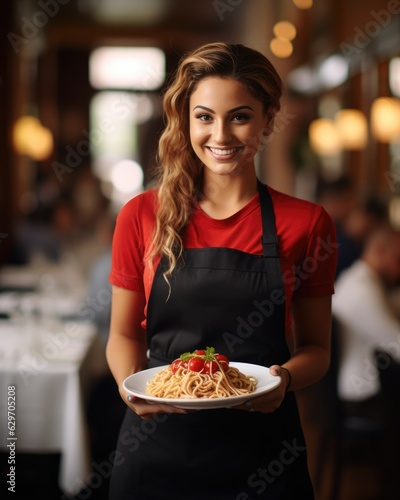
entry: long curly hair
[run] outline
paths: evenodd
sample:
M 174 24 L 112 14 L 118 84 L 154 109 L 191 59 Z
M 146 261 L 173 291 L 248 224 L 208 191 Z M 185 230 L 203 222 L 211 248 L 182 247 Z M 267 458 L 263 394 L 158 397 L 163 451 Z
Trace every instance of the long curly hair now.
M 282 92 L 282 80 L 269 60 L 259 52 L 243 45 L 218 42 L 204 45 L 183 57 L 171 79 L 163 97 L 165 128 L 159 141 L 157 178 L 159 186 L 155 230 L 149 256 L 151 261 L 158 255 L 166 255 L 169 266 L 164 272 L 164 277 L 167 281 L 182 254 L 183 248 L 182 237 L 202 188 L 202 176 L 203 166 L 191 147 L 189 128 L 189 99 L 201 80 L 212 76 L 240 81 L 252 95 L 263 103 L 265 112 L 270 113 L 271 121 L 280 107 L 280 99 Z

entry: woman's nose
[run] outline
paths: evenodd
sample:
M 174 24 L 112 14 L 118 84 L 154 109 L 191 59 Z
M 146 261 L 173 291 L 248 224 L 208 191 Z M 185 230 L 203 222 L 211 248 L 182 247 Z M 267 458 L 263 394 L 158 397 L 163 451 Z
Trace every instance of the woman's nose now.
M 230 141 L 231 139 L 231 134 L 229 126 L 226 122 L 221 120 L 216 122 L 214 128 L 213 132 L 214 140 L 217 144 L 224 144 Z

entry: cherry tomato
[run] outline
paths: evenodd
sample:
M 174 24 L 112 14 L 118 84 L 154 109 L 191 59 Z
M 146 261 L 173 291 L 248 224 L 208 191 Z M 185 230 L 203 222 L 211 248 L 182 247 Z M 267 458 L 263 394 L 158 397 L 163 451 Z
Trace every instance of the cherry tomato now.
M 206 352 L 205 350 L 197 350 L 196 349 L 195 354 L 199 356 L 203 356 L 207 353 Z
M 220 370 L 218 363 L 215 361 L 205 361 L 204 366 L 204 368 L 205 372 L 211 375 L 216 372 Z
M 215 357 L 215 358 L 220 364 L 223 371 L 227 371 L 229 367 L 229 360 L 226 356 L 221 354 L 217 354 Z
M 171 364 L 171 369 L 174 374 L 175 374 L 178 370 L 183 364 L 182 360 L 179 359 L 175 359 Z
M 188 363 L 188 368 L 192 371 L 196 372 L 200 372 L 203 370 L 205 363 L 203 359 L 198 357 L 194 357 L 190 359 Z

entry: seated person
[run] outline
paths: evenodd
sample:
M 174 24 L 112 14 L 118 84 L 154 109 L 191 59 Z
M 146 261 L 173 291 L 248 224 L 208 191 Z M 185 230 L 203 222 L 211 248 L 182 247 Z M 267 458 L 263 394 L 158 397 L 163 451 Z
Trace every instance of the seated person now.
M 395 361 L 400 362 L 400 322 L 390 307 L 387 292 L 400 281 L 400 234 L 385 224 L 372 232 L 367 241 L 361 257 L 350 267 L 341 274 L 336 283 L 332 306 L 334 317 L 338 320 L 340 327 L 341 359 L 340 363 L 338 387 L 340 399 L 350 403 L 357 403 L 359 408 L 368 406 L 372 407 L 380 391 L 380 376 L 378 368 L 385 368 L 385 363 L 390 363 L 390 355 Z M 380 351 L 381 359 L 376 364 L 375 351 Z

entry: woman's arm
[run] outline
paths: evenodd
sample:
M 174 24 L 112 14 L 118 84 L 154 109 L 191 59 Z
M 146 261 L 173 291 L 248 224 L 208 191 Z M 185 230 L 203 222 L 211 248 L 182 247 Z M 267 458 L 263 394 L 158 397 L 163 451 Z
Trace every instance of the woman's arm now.
M 290 371 L 292 378 L 290 390 L 298 390 L 314 383 L 321 379 L 329 368 L 330 358 L 331 334 L 331 324 L 332 320 L 331 309 L 331 296 L 299 298 L 293 300 L 292 306 L 294 325 L 293 350 L 291 359 L 283 365 L 286 368 Z
M 146 333 L 141 325 L 144 315 L 145 298 L 144 293 L 125 289 L 113 286 L 110 328 L 110 332 L 106 350 L 107 360 L 111 371 L 117 383 L 121 396 L 126 404 L 144 419 L 150 417 L 155 413 L 165 412 L 184 413 L 185 411 L 166 405 L 149 404 L 145 400 L 134 397 L 128 402 L 128 395 L 122 386 L 124 379 L 134 373 L 147 368 L 147 348 Z
M 290 382 L 289 390 L 298 390 L 314 383 L 323 377 L 328 369 L 330 361 L 331 311 L 331 296 L 311 298 L 299 298 L 294 300 L 292 304 L 294 324 L 293 342 L 291 347 L 292 357 L 281 366 L 289 370 L 290 375 L 278 365 L 272 365 L 269 372 L 273 375 L 280 375 L 283 381 L 275 390 L 252 400 L 253 407 L 256 411 L 267 412 L 273 412 L 280 406 L 285 396 L 287 386 Z M 248 409 L 247 405 L 241 405 L 236 408 Z
M 146 339 L 146 334 L 141 325 L 144 315 L 145 298 L 144 293 L 125 289 L 114 286 L 112 288 L 112 301 L 110 327 L 110 332 L 106 350 L 107 360 L 111 371 L 119 387 L 121 387 L 123 381 L 126 377 L 147 367 L 146 350 L 147 350 Z

